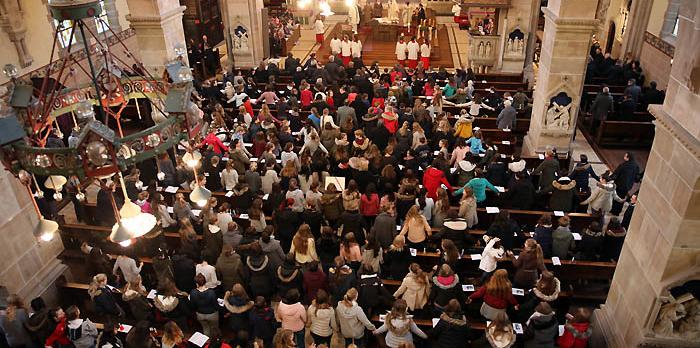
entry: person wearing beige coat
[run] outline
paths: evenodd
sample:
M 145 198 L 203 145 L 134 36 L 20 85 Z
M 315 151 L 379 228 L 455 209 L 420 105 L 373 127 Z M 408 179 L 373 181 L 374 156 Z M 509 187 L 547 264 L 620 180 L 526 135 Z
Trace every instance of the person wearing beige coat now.
M 422 309 L 427 304 L 431 286 L 428 279 L 430 279 L 430 275 L 423 272 L 418 264 L 414 263 L 409 267 L 409 272 L 403 280 L 400 286 L 393 295 L 396 299 L 401 298 L 406 301 L 408 306 L 411 310 Z

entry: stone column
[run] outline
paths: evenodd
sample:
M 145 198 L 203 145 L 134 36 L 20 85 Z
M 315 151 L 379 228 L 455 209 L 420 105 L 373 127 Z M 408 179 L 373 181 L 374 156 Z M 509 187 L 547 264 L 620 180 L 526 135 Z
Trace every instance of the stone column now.
M 38 222 L 38 218 L 25 187 L 6 170 L 2 170 L 0 174 L 0 202 L 0 243 L 4 246 L 0 256 L 0 284 L 7 288 L 8 293 L 15 293 L 19 295 L 28 303 L 33 297 L 44 296 L 48 303 L 55 303 L 55 293 L 52 289 L 55 280 L 68 269 L 56 258 L 63 250 L 61 239 L 57 234 L 52 241 L 47 242 L 39 241 L 33 235 L 33 231 Z
M 621 56 L 625 55 L 629 52 L 635 59 L 639 58 L 644 41 L 644 37 L 653 5 L 653 1 L 633 1 L 628 18 L 627 24 L 623 38 L 621 52 Z
M 17 1 L 0 0 L 0 26 L 7 34 L 10 40 L 14 44 L 21 68 L 25 68 L 32 64 L 33 58 L 29 53 L 26 43 L 26 33 L 27 29 L 25 23 L 24 14 L 22 9 Z
M 104 8 L 107 16 L 107 20 L 110 27 L 116 34 L 122 31 L 121 25 L 119 21 L 119 13 L 116 6 L 116 0 L 104 0 Z
M 538 24 L 540 10 L 541 0 L 532 0 L 531 11 L 529 21 L 529 29 L 527 41 L 524 67 L 523 72 L 523 77 L 524 81 L 528 81 L 529 87 L 530 88 L 534 85 L 535 79 L 533 63 L 534 59 L 534 51 L 535 53 L 537 35 L 536 35 Z
M 700 326 L 689 321 L 695 316 L 691 313 L 679 321 L 669 317 L 670 331 L 662 335 L 659 307 L 664 306 L 663 297 L 667 296 L 666 289 L 700 277 L 700 186 L 700 125 L 697 121 L 697 111 L 700 106 L 700 7 L 695 6 L 695 0 L 684 0 L 680 10 L 680 25 L 673 65 L 667 91 L 667 96 L 663 105 L 650 105 L 649 110 L 656 119 L 656 132 L 636 206 L 606 302 L 596 313 L 596 333 L 604 337 L 608 347 L 697 347 L 697 336 L 693 339 L 682 335 L 691 330 L 700 331 Z M 592 346 L 602 346 L 600 340 Z
M 127 0 L 130 14 L 126 17 L 135 33 L 142 61 L 146 69 L 156 77 L 161 77 L 165 64 L 177 58 L 174 47 L 179 44 L 186 48 L 186 44 L 182 21 L 183 13 L 186 7 L 180 5 L 179 0 Z
M 229 63 L 233 64 L 236 68 L 249 67 L 255 67 L 265 56 L 265 43 L 269 41 L 267 23 L 263 23 L 263 13 L 264 5 L 262 0 L 226 0 L 221 2 L 222 13 L 225 30 Z M 244 34 L 240 29 L 246 30 Z
M 595 20 L 597 1 L 561 0 L 550 0 L 547 7 L 542 9 L 545 15 L 545 25 L 536 87 L 533 93 L 533 106 L 529 132 L 524 139 L 523 154 L 533 154 L 537 151 L 543 151 L 549 146 L 554 146 L 561 152 L 568 151 L 575 129 L 580 100 L 584 82 L 587 59 L 592 35 L 597 28 L 598 20 Z M 564 92 L 567 97 L 560 97 L 558 106 L 552 103 L 553 98 Z

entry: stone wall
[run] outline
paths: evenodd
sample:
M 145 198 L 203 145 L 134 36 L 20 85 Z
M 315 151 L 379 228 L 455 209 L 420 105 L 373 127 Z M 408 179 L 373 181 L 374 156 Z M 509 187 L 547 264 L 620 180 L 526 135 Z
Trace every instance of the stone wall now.
M 645 75 L 645 84 L 652 80 L 657 82 L 658 88 L 665 90 L 668 84 L 671 70 L 671 66 L 672 56 L 670 56 L 665 52 L 653 45 L 649 40 L 645 40 L 642 49 L 640 57 L 640 63 Z M 646 35 L 651 35 L 648 31 Z
M 67 269 L 56 257 L 63 249 L 63 245 L 58 235 L 51 242 L 39 242 L 33 235 L 34 226 L 38 223 L 38 217 L 33 207 L 26 189 L 8 172 L 3 169 L 0 175 L 0 213 L 0 243 L 3 247 L 0 257 L 0 286 L 7 288 L 8 293 L 17 293 L 27 301 L 36 296 L 44 295 L 52 286 L 56 278 Z M 50 304 L 53 295 L 49 292 L 47 300 Z

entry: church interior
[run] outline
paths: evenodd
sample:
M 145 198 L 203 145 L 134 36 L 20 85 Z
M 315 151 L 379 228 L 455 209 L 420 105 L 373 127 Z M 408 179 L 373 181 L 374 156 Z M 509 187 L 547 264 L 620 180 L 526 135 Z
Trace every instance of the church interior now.
M 0 0 L 0 161 L 0 348 L 373 347 L 560 347 L 565 348 L 700 347 L 700 0 Z

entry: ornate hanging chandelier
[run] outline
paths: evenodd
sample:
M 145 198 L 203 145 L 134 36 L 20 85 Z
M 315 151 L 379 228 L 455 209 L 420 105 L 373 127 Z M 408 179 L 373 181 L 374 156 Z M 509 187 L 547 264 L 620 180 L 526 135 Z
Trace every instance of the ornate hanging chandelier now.
M 61 200 L 61 191 L 67 177 L 74 175 L 81 179 L 110 177 L 144 160 L 152 159 L 174 147 L 181 141 L 198 138 L 202 124 L 202 112 L 191 100 L 193 75 L 181 57 L 167 66 L 169 80 L 152 77 L 122 41 L 99 16 L 102 10 L 99 0 L 50 0 L 49 5 L 52 17 L 60 23 L 55 31 L 50 60 L 41 82 L 19 77 L 17 68 L 8 63 L 3 69 L 3 73 L 12 80 L 7 86 L 0 87 L 0 158 L 5 168 L 21 179 L 31 192 L 31 186 L 27 180 L 27 173 L 44 182 L 45 187 L 55 191 L 54 199 Z M 133 203 L 129 202 L 119 211 L 114 242 L 122 242 L 141 236 L 153 228 L 155 219 L 152 215 L 134 211 Z M 122 126 L 122 115 L 130 102 L 134 102 L 141 118 L 139 102 L 149 100 L 152 110 L 153 126 L 126 135 Z M 72 121 L 72 129 L 76 137 L 67 147 L 51 141 L 52 137 L 63 137 L 58 119 Z M 41 240 L 48 240 L 58 225 L 41 217 Z M 104 31 L 100 33 L 86 24 L 88 20 L 94 20 Z M 90 78 L 88 83 L 78 83 L 76 76 L 81 73 Z M 84 46 L 80 52 L 73 49 L 78 37 Z M 125 53 L 120 56 L 113 54 L 112 49 Z M 61 39 L 66 49 L 61 50 Z M 41 192 L 37 183 L 36 192 Z

